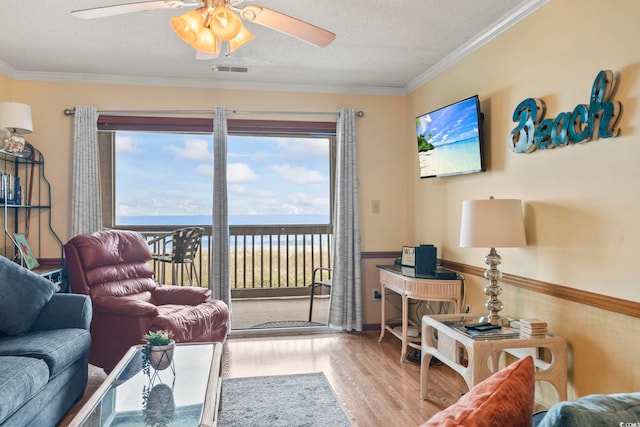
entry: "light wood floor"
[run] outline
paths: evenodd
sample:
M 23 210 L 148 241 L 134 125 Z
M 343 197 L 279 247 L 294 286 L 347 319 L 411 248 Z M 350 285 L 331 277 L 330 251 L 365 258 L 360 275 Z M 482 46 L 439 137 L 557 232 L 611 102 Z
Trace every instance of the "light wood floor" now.
M 277 337 L 230 338 L 224 348 L 222 377 L 239 377 L 292 374 L 322 371 L 327 377 L 354 426 L 417 426 L 437 412 L 455 402 L 468 389 L 462 379 L 448 367 L 443 365 L 431 367 L 427 400 L 420 399 L 419 363 L 399 362 L 400 342 L 394 337 L 386 335 L 381 344 L 377 342 L 379 331 L 356 333 L 334 333 Z M 101 370 L 92 369 L 89 387 L 83 401 L 94 391 L 105 376 Z M 83 402 L 79 402 L 58 426 L 66 426 Z

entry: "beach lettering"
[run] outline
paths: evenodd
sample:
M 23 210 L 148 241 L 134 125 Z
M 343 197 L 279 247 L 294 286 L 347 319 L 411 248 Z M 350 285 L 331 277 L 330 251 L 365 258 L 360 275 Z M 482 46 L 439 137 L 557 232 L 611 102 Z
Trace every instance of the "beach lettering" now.
M 598 73 L 593 84 L 589 105 L 580 104 L 576 106 L 572 112 L 560 112 L 555 119 L 545 118 L 546 107 L 542 99 L 532 98 L 525 99 L 517 106 L 513 115 L 513 121 L 519 124 L 511 131 L 509 144 L 512 151 L 519 153 L 530 153 L 537 148 L 542 150 L 567 145 L 571 143 L 583 143 L 595 138 L 607 138 L 619 136 L 619 128 L 615 127 L 621 112 L 621 104 L 611 99 L 615 85 L 614 73 L 610 70 L 603 70 Z

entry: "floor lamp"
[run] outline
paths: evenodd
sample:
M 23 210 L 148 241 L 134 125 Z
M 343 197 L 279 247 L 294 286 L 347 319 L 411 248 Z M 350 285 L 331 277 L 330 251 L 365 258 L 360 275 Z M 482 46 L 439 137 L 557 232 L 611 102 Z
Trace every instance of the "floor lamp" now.
M 484 277 L 490 281 L 483 291 L 489 298 L 484 306 L 489 310 L 488 316 L 480 320 L 496 324 L 500 323 L 500 312 L 505 305 L 497 298 L 502 293 L 502 289 L 498 282 L 503 274 L 497 269 L 502 260 L 494 248 L 501 247 L 519 247 L 526 246 L 526 240 L 521 201 L 516 199 L 491 199 L 477 200 L 464 200 L 462 206 L 462 211 L 460 241 L 460 247 L 469 247 L 490 248 L 490 253 L 483 259 L 489 267 L 485 272 Z

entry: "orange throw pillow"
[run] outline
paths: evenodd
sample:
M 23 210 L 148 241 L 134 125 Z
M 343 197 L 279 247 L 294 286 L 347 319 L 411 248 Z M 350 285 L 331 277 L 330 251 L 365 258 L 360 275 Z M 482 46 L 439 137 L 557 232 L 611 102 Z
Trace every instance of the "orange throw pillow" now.
M 455 426 L 474 427 L 491 427 L 512 426 L 527 427 L 532 425 L 532 420 L 535 390 L 534 367 L 533 359 L 530 355 L 513 363 L 476 385 L 456 403 L 436 414 L 420 427 L 451 427 Z

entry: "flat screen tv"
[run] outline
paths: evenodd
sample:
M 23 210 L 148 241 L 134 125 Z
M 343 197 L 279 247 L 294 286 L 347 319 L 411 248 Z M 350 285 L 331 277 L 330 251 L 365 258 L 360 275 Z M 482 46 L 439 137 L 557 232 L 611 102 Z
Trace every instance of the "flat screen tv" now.
M 422 115 L 416 118 L 416 127 L 420 177 L 425 178 L 438 177 L 472 173 L 484 171 L 482 124 L 482 114 L 480 110 L 478 96 L 476 95 Z

